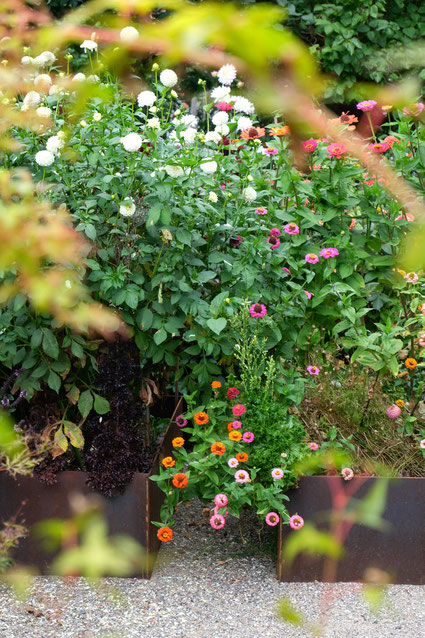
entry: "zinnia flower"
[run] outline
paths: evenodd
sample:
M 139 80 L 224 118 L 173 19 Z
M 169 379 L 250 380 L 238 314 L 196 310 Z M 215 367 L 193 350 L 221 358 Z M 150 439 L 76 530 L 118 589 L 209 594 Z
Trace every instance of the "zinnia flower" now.
M 417 274 L 413 272 L 410 272 L 405 275 L 404 274 L 404 279 L 409 283 L 415 283 L 417 282 L 419 278 Z
M 171 529 L 168 527 L 162 527 L 158 529 L 157 536 L 160 541 L 165 542 L 171 541 L 173 537 L 173 533 Z
M 288 234 L 290 234 L 294 235 L 299 234 L 300 230 L 298 226 L 293 222 L 292 222 L 288 224 L 282 229 Z
M 250 306 L 249 311 L 250 315 L 254 318 L 259 318 L 263 317 L 267 314 L 267 310 L 265 305 L 263 304 L 257 303 Z
M 218 70 L 217 75 L 218 80 L 220 84 L 225 84 L 223 85 L 230 86 L 236 78 L 237 72 L 235 66 L 231 64 L 225 64 Z
M 239 394 L 240 392 L 237 388 L 233 387 L 232 387 L 228 389 L 226 394 L 227 398 L 232 399 L 236 398 Z
M 182 473 L 178 473 L 176 474 L 175 474 L 172 480 L 173 485 L 178 489 L 182 489 L 186 487 L 188 483 L 188 478 L 186 474 Z
M 160 82 L 166 87 L 170 88 L 176 85 L 178 81 L 178 77 L 174 71 L 170 69 L 164 69 L 160 74 Z
M 233 406 L 232 411 L 235 416 L 239 416 L 245 413 L 246 409 L 244 405 L 240 404 L 235 404 L 237 405 Z
M 280 239 L 277 237 L 273 235 L 270 235 L 266 240 L 270 245 L 271 250 L 276 249 L 280 246 Z
M 242 437 L 243 441 L 247 443 L 251 443 L 254 439 L 255 438 L 253 433 L 251 432 L 245 432 Z
M 361 102 L 357 104 L 357 109 L 358 109 L 364 112 L 371 111 L 377 104 L 377 102 L 373 100 L 367 100 Z
M 314 152 L 317 147 L 318 143 L 318 140 L 314 139 L 310 139 L 303 142 L 302 145 L 305 152 L 310 153 Z
M 317 366 L 309 366 L 308 365 L 307 370 L 310 375 L 318 375 L 320 370 Z
M 289 126 L 285 126 L 281 127 L 273 127 L 269 130 L 269 134 L 275 136 L 282 136 L 287 135 L 290 131 L 290 130 Z
M 281 235 L 281 231 L 277 228 L 273 228 L 270 230 L 270 234 L 277 237 Z
M 265 520 L 266 524 L 270 526 L 276 526 L 279 522 L 280 519 L 278 514 L 274 512 L 270 512 L 266 515 Z
M 251 127 L 251 128 L 243 130 L 241 133 L 241 139 L 248 140 L 253 140 L 264 136 L 265 134 L 265 130 L 264 128 L 256 127 Z
M 259 215 L 264 215 L 268 212 L 266 208 L 260 206 L 255 209 L 255 213 L 257 213 Z
M 225 452 L 226 449 L 223 443 L 221 442 L 216 442 L 212 444 L 211 449 L 212 454 L 221 455 Z
M 218 389 L 222 387 L 222 386 L 221 382 L 217 381 L 213 381 L 211 384 L 211 387 L 214 389 Z
M 248 460 L 248 454 L 245 452 L 240 452 L 235 455 L 238 462 L 244 462 Z
M 210 519 L 210 524 L 213 529 L 220 529 L 224 527 L 225 525 L 225 519 L 222 515 L 218 514 L 214 514 Z
M 177 426 L 182 428 L 186 426 L 188 422 L 184 417 L 182 414 L 181 414 L 176 417 L 175 422 L 177 425 Z
M 395 403 L 398 407 L 403 408 L 405 406 L 405 402 L 401 399 L 397 399 L 395 402 Z
M 184 438 L 182 437 L 174 437 L 176 438 L 172 439 L 172 443 L 173 447 L 182 447 L 184 444 Z
M 231 423 L 232 429 L 237 429 L 241 428 L 242 424 L 240 421 L 236 420 L 232 422 Z
M 417 117 L 421 114 L 425 107 L 424 103 L 417 103 L 413 104 L 403 108 L 402 112 L 406 115 L 413 117 Z
M 284 477 L 284 471 L 280 468 L 274 468 L 271 473 L 273 479 L 278 480 Z
M 175 465 L 175 461 L 171 456 L 167 456 L 161 461 L 165 468 L 172 467 Z
M 419 444 L 422 449 L 425 449 L 425 439 L 421 440 Z
M 209 422 L 209 418 L 207 414 L 205 412 L 201 411 L 195 414 L 193 418 L 194 418 L 195 423 L 198 425 L 204 425 L 208 423 Z
M 405 365 L 408 369 L 413 370 L 417 367 L 417 361 L 413 358 L 407 358 L 405 361 Z
M 327 150 L 329 157 L 335 157 L 340 158 L 342 154 L 346 153 L 348 149 L 342 144 L 334 143 L 327 146 Z
M 228 498 L 225 494 L 221 493 L 220 493 L 216 495 L 214 499 L 214 502 L 217 507 L 225 507 L 228 503 Z
M 368 145 L 368 148 L 372 151 L 376 153 L 382 153 L 388 150 L 390 147 L 387 143 L 383 142 L 376 142 Z
M 398 418 L 400 416 L 401 412 L 401 411 L 400 407 L 395 404 L 394 404 L 387 408 L 387 416 L 392 419 Z
M 350 468 L 344 468 L 341 470 L 341 474 L 345 481 L 353 480 L 351 479 L 354 477 L 354 473 L 352 469 Z
M 304 524 L 304 519 L 300 516 L 296 514 L 296 515 L 291 516 L 289 519 L 289 524 L 292 529 L 297 530 L 302 528 Z
M 228 460 L 228 466 L 231 468 L 235 468 L 237 467 L 239 463 L 237 459 L 233 457 Z
M 325 248 L 320 251 L 320 256 L 321 256 L 326 259 L 339 255 L 339 251 L 335 248 Z
M 244 470 L 238 470 L 235 474 L 235 481 L 239 483 L 245 483 L 249 481 L 250 477 L 248 472 Z
M 222 111 L 227 111 L 225 112 L 231 111 L 234 109 L 233 105 L 223 101 L 219 101 L 216 105 L 216 108 Z
M 318 263 L 319 259 L 320 258 L 316 255 L 311 253 L 305 256 L 305 261 L 309 263 L 314 264 Z
M 228 435 L 229 439 L 236 442 L 241 440 L 242 436 L 241 432 L 238 431 L 233 429 L 234 430 L 230 431 Z

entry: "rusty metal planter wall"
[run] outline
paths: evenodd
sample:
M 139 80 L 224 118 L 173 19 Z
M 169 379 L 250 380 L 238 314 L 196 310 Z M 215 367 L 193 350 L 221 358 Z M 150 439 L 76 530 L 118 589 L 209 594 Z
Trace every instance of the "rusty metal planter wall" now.
M 390 529 L 385 532 L 358 525 L 353 526 L 344 545 L 346 554 L 338 563 L 337 581 L 342 582 L 362 581 L 366 568 L 375 567 L 391 574 L 391 582 L 399 584 L 425 585 L 425 478 L 400 478 L 389 480 L 386 506 L 382 517 L 390 523 Z M 290 500 L 288 507 L 290 515 L 298 513 L 307 521 L 312 521 L 319 529 L 327 529 L 327 524 L 322 520 L 330 520 L 328 514 L 331 504 L 328 481 L 341 481 L 341 477 L 308 476 L 300 478 L 299 487 L 288 493 Z M 282 546 L 290 534 L 297 534 L 289 526 L 281 525 L 279 530 L 277 579 L 286 582 L 309 582 L 323 579 L 323 558 L 303 556 L 298 556 L 290 567 L 282 560 Z M 355 498 L 362 498 L 378 478 L 368 478 L 356 493 Z
M 57 484 L 51 486 L 43 484 L 36 477 L 19 477 L 15 479 L 5 473 L 0 473 L 0 522 L 5 521 L 14 516 L 21 506 L 22 502 L 27 502 L 22 510 L 25 525 L 30 528 L 37 522 L 50 518 L 66 519 L 72 515 L 69 503 L 68 495 L 73 492 L 85 494 L 96 494 L 102 503 L 110 534 L 127 534 L 136 540 L 146 549 L 148 556 L 146 571 L 136 576 L 150 578 L 160 543 L 157 537 L 157 528 L 151 524 L 151 520 L 160 520 L 160 510 L 165 496 L 155 482 L 149 480 L 150 475 L 158 474 L 160 460 L 171 453 L 172 446 L 171 441 L 178 431 L 176 426 L 170 424 L 164 437 L 150 473 L 136 473 L 124 492 L 112 498 L 107 498 L 95 493 L 86 483 L 87 473 L 79 471 L 67 471 L 59 474 Z M 48 573 L 52 559 L 51 555 L 44 552 L 34 535 L 30 533 L 28 537 L 22 540 L 13 556 L 18 563 L 35 566 L 43 573 Z

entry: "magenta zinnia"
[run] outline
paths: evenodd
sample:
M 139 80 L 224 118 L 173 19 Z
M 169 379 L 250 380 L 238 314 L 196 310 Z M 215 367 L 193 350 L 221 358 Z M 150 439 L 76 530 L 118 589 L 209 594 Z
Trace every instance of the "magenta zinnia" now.
M 292 235 L 299 234 L 300 230 L 298 226 L 293 222 L 291 222 L 284 227 L 284 232 L 288 234 L 294 234 Z
M 210 524 L 213 529 L 220 529 L 224 527 L 225 525 L 225 519 L 222 515 L 218 514 L 214 514 L 210 519 Z
M 271 473 L 273 479 L 278 480 L 282 478 L 283 478 L 284 474 L 283 470 L 280 468 L 274 468 Z
M 374 100 L 366 100 L 357 104 L 357 109 L 362 111 L 364 112 L 371 111 L 377 104 L 378 103 Z
M 232 409 L 233 413 L 235 416 L 239 416 L 243 414 L 246 410 L 245 406 L 241 404 L 236 404 Z
M 314 264 L 318 263 L 319 259 L 319 258 L 316 254 L 310 253 L 305 256 L 305 261 L 309 263 Z
M 296 515 L 291 516 L 289 519 L 289 524 L 292 529 L 297 530 L 303 527 L 304 523 L 304 521 L 302 517 L 296 514 Z
M 265 522 L 270 526 L 276 526 L 279 522 L 280 519 L 278 514 L 275 512 L 270 512 L 266 515 Z

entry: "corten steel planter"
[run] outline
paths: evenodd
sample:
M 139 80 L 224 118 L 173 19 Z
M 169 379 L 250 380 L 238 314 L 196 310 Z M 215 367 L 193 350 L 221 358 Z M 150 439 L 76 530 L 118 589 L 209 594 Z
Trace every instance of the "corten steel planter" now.
M 338 562 L 336 582 L 348 582 L 363 581 L 366 568 L 374 567 L 389 573 L 393 584 L 425 585 L 425 478 L 398 478 L 388 480 L 388 489 L 385 510 L 381 517 L 389 523 L 388 531 L 380 531 L 361 525 L 355 525 L 351 528 L 344 544 L 345 554 Z M 318 529 L 328 529 L 329 514 L 331 502 L 328 480 L 341 482 L 341 477 L 307 476 L 300 479 L 298 488 L 289 492 L 288 508 L 290 515 L 297 513 L 307 521 L 311 521 Z M 282 546 L 289 535 L 299 533 L 286 525 L 281 525 L 279 529 L 278 544 L 278 580 L 286 582 L 307 582 L 324 580 L 323 573 L 323 557 L 310 557 L 306 555 L 299 555 L 289 567 L 282 558 Z M 353 497 L 360 499 L 365 496 L 375 481 L 386 480 L 377 478 L 367 478 Z M 343 488 L 347 489 L 351 482 L 344 483 Z
M 0 523 L 13 517 L 21 509 L 24 525 L 30 529 L 35 523 L 51 518 L 68 519 L 72 514 L 68 496 L 73 493 L 96 496 L 101 502 L 110 534 L 127 534 L 143 545 L 147 553 L 146 567 L 143 572 L 133 575 L 145 578 L 150 578 L 158 549 L 161 543 L 157 537 L 157 528 L 151 524 L 151 520 L 160 520 L 160 511 L 165 495 L 149 477 L 159 473 L 159 465 L 163 457 L 172 453 L 172 438 L 178 434 L 179 428 L 171 421 L 161 443 L 150 473 L 136 473 L 124 492 L 112 498 L 105 498 L 86 485 L 87 473 L 80 471 L 66 471 L 58 474 L 58 483 L 51 486 L 43 484 L 35 477 L 19 477 L 15 479 L 4 472 L 0 474 Z M 14 560 L 20 564 L 36 566 L 41 573 L 48 573 L 52 560 L 52 555 L 44 552 L 36 536 L 30 532 L 29 536 L 21 540 L 13 555 Z

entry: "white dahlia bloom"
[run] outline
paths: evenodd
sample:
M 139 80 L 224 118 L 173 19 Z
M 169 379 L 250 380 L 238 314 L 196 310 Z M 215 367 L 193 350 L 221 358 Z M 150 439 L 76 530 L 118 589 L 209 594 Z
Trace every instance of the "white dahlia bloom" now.
M 164 168 L 165 172 L 172 178 L 176 178 L 180 177 L 184 175 L 184 171 L 183 170 L 180 166 L 174 165 L 166 165 Z
M 97 50 L 98 46 L 98 45 L 95 41 L 91 40 L 85 40 L 79 47 L 86 51 L 93 51 Z
M 170 69 L 164 69 L 160 74 L 160 82 L 165 86 L 170 88 L 176 85 L 178 81 L 178 77 L 174 71 Z
M 29 91 L 25 96 L 23 102 L 27 107 L 36 107 L 40 104 L 41 100 L 41 97 L 39 93 L 35 91 Z
M 34 57 L 33 63 L 38 66 L 42 67 L 54 63 L 56 59 L 56 57 L 52 52 L 48 51 L 43 51 L 40 55 L 35 58 Z
M 204 138 L 204 142 L 206 143 L 213 142 L 217 144 L 221 141 L 221 135 L 216 131 L 210 131 L 205 134 Z
M 61 149 L 63 148 L 65 143 L 63 139 L 59 135 L 55 135 L 48 138 L 46 144 L 46 149 L 50 152 L 54 154 L 58 154 Z
M 36 108 L 36 112 L 39 117 L 48 118 L 49 118 L 52 112 L 52 111 L 50 108 L 43 106 Z
M 122 42 L 126 43 L 130 43 L 136 41 L 139 37 L 139 33 L 137 29 L 132 26 L 128 26 L 123 28 L 120 32 L 120 38 Z
M 36 89 L 44 93 L 48 93 L 50 88 L 52 85 L 52 81 L 51 77 L 47 74 L 39 74 L 34 80 L 34 84 Z
M 230 130 L 228 125 L 226 124 L 221 124 L 217 126 L 216 125 L 215 132 L 223 136 L 228 135 Z
M 35 160 L 37 164 L 43 167 L 46 167 L 51 165 L 54 161 L 54 157 L 53 153 L 48 150 L 40 150 L 35 156 Z
M 151 91 L 143 91 L 138 95 L 137 100 L 139 107 L 143 107 L 146 106 L 150 107 L 155 103 L 156 99 L 157 99 L 155 94 Z
M 227 112 L 223 111 L 218 111 L 213 115 L 212 119 L 212 123 L 216 126 L 227 123 L 229 119 L 229 116 Z
M 120 203 L 119 210 L 119 211 L 122 216 L 127 217 L 132 217 L 136 211 L 136 207 L 134 202 L 132 198 L 127 198 Z
M 99 76 L 95 74 L 92 74 L 87 77 L 87 81 L 92 84 L 96 84 L 96 83 L 100 82 L 100 78 Z
M 241 112 L 250 115 L 254 113 L 255 109 L 254 105 L 246 98 L 242 96 L 238 96 L 234 98 L 234 108 L 236 112 Z
M 253 127 L 253 123 L 251 119 L 247 117 L 243 116 L 241 116 L 238 121 L 237 126 L 237 130 L 238 130 L 242 131 Z
M 153 117 L 149 119 L 148 118 L 147 123 L 148 127 L 152 129 L 160 129 L 160 121 L 157 117 Z
M 217 171 L 217 162 L 208 158 L 207 157 L 207 161 L 203 162 L 200 166 L 201 170 L 205 173 L 208 174 L 212 174 Z
M 193 143 L 195 139 L 197 134 L 197 130 L 192 127 L 190 127 L 181 133 L 181 135 L 187 144 L 191 144 Z
M 231 64 L 225 64 L 218 70 L 217 77 L 220 84 L 230 86 L 235 79 L 237 74 L 236 68 Z
M 120 143 L 121 142 L 125 150 L 129 152 L 134 152 L 139 150 L 142 144 L 142 140 L 141 136 L 136 133 L 129 133 L 124 137 L 120 139 Z
M 212 191 L 210 191 L 208 197 L 209 201 L 216 203 L 218 201 L 218 197 L 216 193 Z
M 226 86 L 220 86 L 213 89 L 210 94 L 213 99 L 217 102 L 222 101 L 228 101 L 228 100 L 230 96 L 230 88 Z
M 30 56 L 23 56 L 21 59 L 21 64 L 26 65 L 30 65 L 34 63 L 34 59 Z
M 245 199 L 250 202 L 255 200 L 257 196 L 257 192 L 256 191 L 253 187 L 249 186 L 244 189 L 242 193 Z
M 73 82 L 82 82 L 86 80 L 86 77 L 84 73 L 80 72 L 76 74 L 75 74 L 73 78 L 72 79 Z
M 175 123 L 179 124 L 183 124 L 188 127 L 196 127 L 198 123 L 198 119 L 195 115 L 191 114 L 186 114 L 177 122 Z

